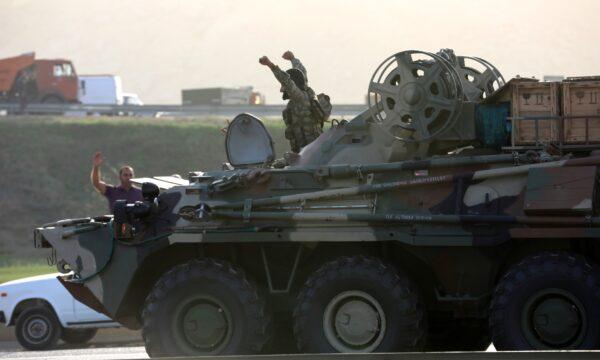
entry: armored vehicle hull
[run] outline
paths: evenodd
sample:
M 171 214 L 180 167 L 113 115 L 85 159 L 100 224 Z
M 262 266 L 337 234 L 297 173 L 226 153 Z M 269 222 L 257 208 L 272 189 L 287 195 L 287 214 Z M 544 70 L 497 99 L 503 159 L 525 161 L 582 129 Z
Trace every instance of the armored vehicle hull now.
M 374 76 L 370 85 L 376 96 L 369 109 L 351 121 L 336 124 L 298 154 L 287 157 L 287 166 L 278 170 L 268 165 L 274 158 L 269 137 L 258 119 L 243 113 L 228 128 L 227 152 L 230 162 L 222 171 L 192 172 L 187 180 L 165 177 L 141 179 L 145 202 L 116 204 L 114 216 L 64 220 L 35 229 L 35 245 L 56 250 L 59 269 L 68 274 L 60 280 L 80 301 L 131 328 L 141 328 L 149 355 L 241 354 L 295 351 L 294 347 L 283 347 L 285 334 L 291 335 L 300 352 L 370 352 L 434 350 L 485 350 L 492 340 L 499 350 L 562 349 L 594 349 L 600 347 L 600 275 L 596 263 L 600 261 L 597 174 L 600 157 L 586 153 L 575 156 L 537 151 L 504 153 L 494 144 L 493 129 L 506 129 L 505 106 L 486 99 L 495 91 L 490 83 L 504 80 L 491 65 L 478 73 L 445 52 L 446 57 L 420 52 L 402 52 L 390 58 L 398 65 L 391 74 Z M 461 71 L 466 71 L 478 81 L 463 87 Z M 485 106 L 492 115 L 478 121 Z M 430 59 L 415 60 L 417 54 L 426 54 Z

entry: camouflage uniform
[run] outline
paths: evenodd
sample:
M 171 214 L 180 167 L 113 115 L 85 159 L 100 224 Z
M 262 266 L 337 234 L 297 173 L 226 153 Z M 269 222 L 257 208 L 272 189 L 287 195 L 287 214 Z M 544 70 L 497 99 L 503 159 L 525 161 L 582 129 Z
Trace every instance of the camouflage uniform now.
M 275 76 L 289 96 L 289 101 L 283 113 L 283 119 L 286 125 L 285 136 L 290 142 L 292 152 L 299 152 L 302 148 L 316 139 L 322 132 L 322 126 L 320 121 L 316 120 L 311 109 L 311 100 L 315 98 L 315 92 L 308 86 L 306 91 L 299 88 L 285 71 L 283 71 L 275 65 L 272 69 Z M 293 67 L 303 72 L 306 78 L 306 71 L 304 67 L 298 59 L 291 59 Z

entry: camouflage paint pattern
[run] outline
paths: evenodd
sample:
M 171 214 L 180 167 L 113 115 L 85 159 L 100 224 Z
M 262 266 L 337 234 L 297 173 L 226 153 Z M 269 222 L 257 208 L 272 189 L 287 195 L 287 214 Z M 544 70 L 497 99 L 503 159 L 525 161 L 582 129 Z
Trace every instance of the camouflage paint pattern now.
M 377 172 L 377 165 L 384 168 L 389 164 L 372 164 L 370 172 L 348 172 L 336 177 L 315 176 L 326 172 L 327 165 L 310 171 L 292 167 L 284 169 L 244 169 L 203 173 L 202 180 L 192 180 L 189 186 L 175 186 L 162 192 L 159 199 L 170 212 L 164 216 L 161 226 L 142 233 L 132 241 L 120 241 L 112 237 L 111 222 L 99 222 L 97 227 L 87 227 L 90 231 L 69 236 L 68 232 L 88 224 L 39 228 L 36 232 L 36 241 L 40 247 L 44 243 L 51 245 L 83 281 L 86 291 L 90 291 L 104 307 L 103 311 L 116 319 L 137 266 L 149 255 L 166 247 L 178 244 L 237 243 L 263 243 L 298 242 L 310 247 L 309 243 L 330 242 L 365 242 L 392 241 L 413 247 L 417 253 L 420 246 L 432 247 L 496 246 L 509 241 L 513 236 L 526 237 L 550 225 L 554 228 L 543 235 L 547 238 L 563 238 L 567 229 L 569 237 L 594 237 L 600 235 L 600 219 L 581 212 L 581 204 L 593 202 L 593 190 L 558 201 L 551 215 L 531 215 L 524 211 L 524 199 L 536 184 L 551 181 L 537 170 L 554 170 L 563 175 L 562 184 L 579 179 L 580 173 L 574 170 L 584 169 L 588 175 L 600 162 L 600 157 L 539 163 L 506 166 L 505 157 L 498 155 L 497 159 L 505 162 L 495 163 L 493 156 L 484 157 L 486 164 L 477 156 L 464 161 L 465 165 L 433 168 L 428 161 L 404 163 L 410 170 L 401 170 L 402 163 L 397 164 L 398 170 Z M 209 218 L 200 219 L 195 216 L 199 202 L 212 209 Z M 549 186 L 540 197 L 559 199 L 560 190 Z M 227 190 L 215 192 L 213 183 L 225 180 L 232 184 Z M 428 170 L 429 176 L 414 176 L 418 169 Z M 494 234 L 489 234 L 489 226 L 494 226 Z M 450 165 L 457 158 L 448 158 Z M 156 241 L 145 241 L 158 236 Z M 482 229 L 481 224 L 489 225 Z

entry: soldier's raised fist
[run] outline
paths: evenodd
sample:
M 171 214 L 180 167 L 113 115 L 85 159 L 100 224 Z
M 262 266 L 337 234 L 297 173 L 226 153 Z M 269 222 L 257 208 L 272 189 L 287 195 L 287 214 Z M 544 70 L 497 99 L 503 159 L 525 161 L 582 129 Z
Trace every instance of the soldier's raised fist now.
M 268 66 L 272 64 L 272 63 L 267 56 L 263 56 L 259 59 L 259 63 L 263 65 Z
M 293 58 L 294 60 L 294 54 L 290 51 L 289 50 L 285 52 L 282 56 L 282 58 L 286 60 L 290 60 L 290 62 Z

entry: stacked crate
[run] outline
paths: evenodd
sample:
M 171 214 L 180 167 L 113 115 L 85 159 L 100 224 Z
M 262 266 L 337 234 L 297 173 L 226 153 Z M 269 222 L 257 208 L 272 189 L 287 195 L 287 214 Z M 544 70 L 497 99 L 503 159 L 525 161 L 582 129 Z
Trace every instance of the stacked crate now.
M 512 123 L 512 146 L 525 147 L 552 143 L 573 148 L 582 147 L 586 145 L 600 144 L 600 77 L 582 77 L 578 78 L 569 78 L 562 82 L 541 82 L 531 79 L 510 82 Z
M 511 86 L 512 94 L 512 135 L 513 145 L 533 145 L 552 142 L 558 142 L 560 138 L 560 125 L 557 119 L 560 110 L 559 103 L 559 84 L 554 82 L 541 82 L 535 81 L 519 81 L 513 82 Z
M 571 78 L 562 83 L 563 104 L 563 143 L 568 144 L 596 144 L 600 143 L 600 77 L 593 78 Z

